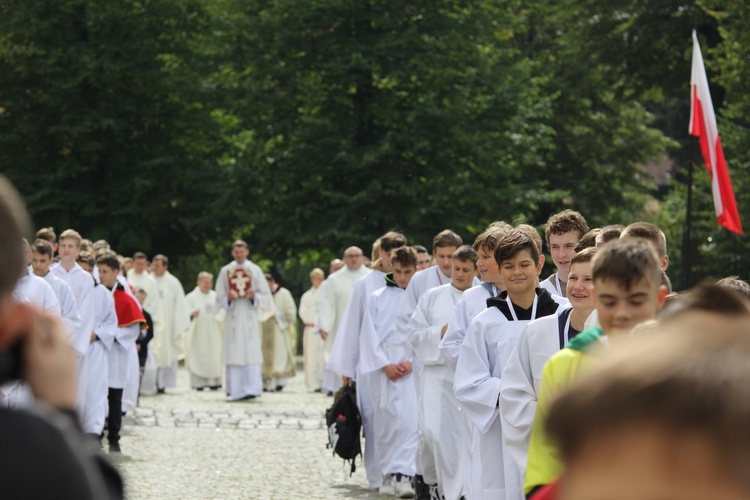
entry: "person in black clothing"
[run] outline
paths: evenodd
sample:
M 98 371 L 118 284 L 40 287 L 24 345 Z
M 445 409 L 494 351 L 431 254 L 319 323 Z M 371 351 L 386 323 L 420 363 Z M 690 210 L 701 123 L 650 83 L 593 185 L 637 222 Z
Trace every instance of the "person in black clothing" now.
M 136 347 L 138 352 L 141 378 L 142 376 L 148 353 L 148 345 L 154 335 L 154 325 L 150 313 L 144 309 L 142 311 L 147 323 L 142 326 L 139 337 L 136 341 Z M 133 291 L 142 307 L 146 300 L 147 294 L 143 288 L 138 287 Z

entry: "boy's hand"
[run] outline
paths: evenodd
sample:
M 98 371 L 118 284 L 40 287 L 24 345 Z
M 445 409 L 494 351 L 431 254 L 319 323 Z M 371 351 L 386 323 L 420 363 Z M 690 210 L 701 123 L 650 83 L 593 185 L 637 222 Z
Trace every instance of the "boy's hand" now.
M 441 339 L 443 338 L 448 328 L 449 324 L 446 324 L 442 327 L 441 332 Z
M 408 375 L 408 374 L 412 372 L 412 364 L 410 361 L 406 361 L 399 364 L 400 367 L 402 368 L 404 372 L 402 376 Z
M 403 367 L 400 365 L 392 364 L 384 366 L 383 370 L 389 379 L 394 382 L 396 381 L 405 375 Z

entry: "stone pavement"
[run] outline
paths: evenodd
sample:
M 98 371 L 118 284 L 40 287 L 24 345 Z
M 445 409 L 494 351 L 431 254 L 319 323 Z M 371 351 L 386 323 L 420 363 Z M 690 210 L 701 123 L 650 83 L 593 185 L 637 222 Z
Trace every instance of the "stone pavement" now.
M 199 392 L 190 389 L 186 370 L 180 366 L 177 388 L 167 390 L 167 394 L 141 398 L 139 409 L 124 418 L 121 442 L 122 453 L 110 456 L 125 478 L 127 498 L 132 499 L 327 499 L 336 498 L 377 499 L 379 495 L 366 489 L 367 484 L 363 463 L 358 459 L 356 472 L 349 478 L 349 466 L 326 449 L 327 437 L 323 414 L 333 399 L 319 393 L 310 394 L 305 391 L 303 377 L 300 371 L 281 393 L 267 393 L 255 400 L 232 402 L 220 391 Z

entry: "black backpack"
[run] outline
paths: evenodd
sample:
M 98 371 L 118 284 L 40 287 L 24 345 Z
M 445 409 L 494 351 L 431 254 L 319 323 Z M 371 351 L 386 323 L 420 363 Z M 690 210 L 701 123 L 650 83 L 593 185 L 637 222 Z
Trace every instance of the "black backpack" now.
M 328 430 L 328 440 L 327 448 L 332 448 L 334 454 L 351 463 L 350 477 L 356 469 L 355 458 L 361 454 L 360 438 L 361 424 L 361 418 L 356 401 L 356 391 L 354 387 L 344 386 L 336 392 L 333 405 L 326 412 L 326 422 Z

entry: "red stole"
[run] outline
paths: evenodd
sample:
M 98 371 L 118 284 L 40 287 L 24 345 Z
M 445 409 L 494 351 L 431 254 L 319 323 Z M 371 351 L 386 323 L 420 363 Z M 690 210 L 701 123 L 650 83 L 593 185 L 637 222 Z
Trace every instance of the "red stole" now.
M 145 318 L 140 308 L 135 301 L 136 300 L 125 291 L 119 288 L 117 288 L 113 294 L 118 322 L 118 327 L 126 327 L 138 323 L 146 323 Z

